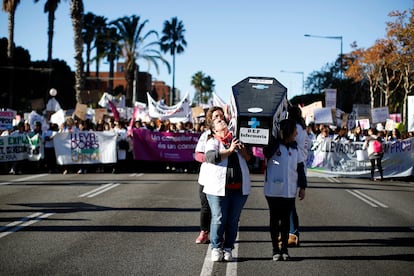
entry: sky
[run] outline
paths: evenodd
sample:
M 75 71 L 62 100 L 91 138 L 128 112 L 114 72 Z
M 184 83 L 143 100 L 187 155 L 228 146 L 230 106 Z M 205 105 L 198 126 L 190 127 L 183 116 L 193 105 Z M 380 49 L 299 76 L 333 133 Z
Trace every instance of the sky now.
M 156 30 L 161 36 L 165 20 L 176 17 L 183 22 L 187 44 L 184 53 L 176 56 L 175 87 L 181 90 L 182 97 L 188 92 L 193 99 L 195 89 L 191 84 L 192 75 L 200 71 L 215 80 L 215 93 L 227 103 L 230 98 L 233 86 L 247 77 L 271 77 L 276 79 L 287 88 L 289 99 L 302 93 L 302 76 L 306 79 L 313 71 L 319 71 L 328 63 L 333 63 L 341 52 L 341 39 L 332 39 L 303 36 L 307 33 L 316 36 L 342 36 L 343 53 L 352 52 L 350 45 L 355 41 L 359 47 L 366 48 L 371 47 L 377 39 L 386 37 L 386 23 L 392 20 L 388 14 L 392 11 L 413 9 L 414 0 L 254 0 L 212 0 L 206 1 L 184 0 L 84 0 L 85 13 L 90 12 L 107 18 L 108 22 L 124 16 L 137 15 L 148 22 L 144 31 Z M 32 61 L 47 59 L 47 15 L 43 12 L 45 0 L 35 4 L 33 0 L 21 0 L 15 15 L 15 44 L 29 50 Z M 62 0 L 56 12 L 53 47 L 53 58 L 64 60 L 74 70 L 74 55 L 73 32 L 70 16 L 70 0 Z M 163 81 L 172 87 L 172 74 L 168 73 L 166 67 L 160 64 L 160 71 L 158 75 L 153 65 L 149 68 L 145 60 L 137 59 L 140 70 L 150 72 L 154 79 Z M 7 13 L 0 11 L 0 37 L 8 37 L 7 28 Z M 101 71 L 108 71 L 108 64 L 101 64 Z M 172 64 L 172 56 L 165 55 L 166 59 Z M 91 71 L 96 67 L 92 63 Z

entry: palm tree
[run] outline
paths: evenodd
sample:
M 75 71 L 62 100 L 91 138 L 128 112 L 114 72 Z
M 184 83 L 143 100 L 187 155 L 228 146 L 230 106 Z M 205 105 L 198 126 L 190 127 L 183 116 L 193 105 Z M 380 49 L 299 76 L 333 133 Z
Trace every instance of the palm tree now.
M 2 5 L 3 12 L 4 11 L 8 13 L 8 32 L 9 38 L 8 36 L 7 56 L 9 65 L 12 67 L 10 80 L 9 81 L 9 89 L 8 93 L 9 103 L 9 107 L 12 107 L 13 103 L 14 78 L 13 56 L 14 48 L 14 25 L 15 12 L 19 3 L 20 3 L 20 0 L 3 0 Z
M 86 47 L 86 77 L 89 77 L 90 73 L 90 66 L 91 60 L 90 55 L 91 57 L 92 43 L 95 38 L 95 28 L 94 24 L 95 18 L 96 17 L 93 13 L 89 12 L 83 16 L 82 33 L 83 42 L 85 43 Z
M 133 98 L 133 83 L 136 78 L 135 74 L 138 72 L 138 66 L 136 62 L 137 59 L 142 58 L 146 60 L 150 66 L 152 63 L 156 69 L 157 73 L 159 73 L 159 69 L 157 61 L 162 61 L 168 68 L 169 73 L 170 71 L 170 67 L 167 61 L 161 57 L 160 52 L 151 47 L 160 45 L 158 41 L 152 41 L 145 45 L 145 41 L 152 36 L 155 36 L 158 40 L 158 34 L 156 31 L 152 30 L 144 34 L 144 29 L 149 20 L 145 20 L 141 24 L 139 16 L 133 15 L 130 17 L 123 17 L 111 22 L 116 26 L 121 37 L 121 43 L 122 53 L 126 61 L 125 77 L 127 82 L 126 95 L 126 102 L 131 105 Z
M 71 0 L 71 16 L 73 29 L 74 33 L 75 63 L 75 92 L 76 101 L 81 103 L 81 93 L 84 87 L 83 70 L 83 63 L 82 54 L 83 50 L 82 27 L 82 21 L 84 9 L 83 0 Z
M 60 0 L 46 0 L 46 2 L 44 8 L 44 13 L 48 13 L 48 53 L 47 60 L 50 67 L 51 67 L 52 59 L 53 40 L 54 30 L 55 12 L 60 2 Z M 35 4 L 39 2 L 39 0 L 35 0 Z
M 177 17 L 173 17 L 170 22 L 166 21 L 164 22 L 163 35 L 160 41 L 161 52 L 165 53 L 170 52 L 173 58 L 173 68 L 172 75 L 173 73 L 172 86 L 172 99 L 171 104 L 173 105 L 175 102 L 175 60 L 176 54 L 180 54 L 180 53 L 184 52 L 184 47 L 186 47 L 187 43 L 184 37 L 185 30 L 182 21 L 178 21 Z
M 106 38 L 107 32 L 107 23 L 106 20 L 108 19 L 102 16 L 96 16 L 95 19 L 94 23 L 95 29 L 95 43 L 96 55 L 94 59 L 96 67 L 96 77 L 98 80 L 99 76 L 99 72 L 100 62 L 103 57 L 105 57 L 106 53 L 107 37 Z
M 193 85 L 197 93 L 196 95 L 198 95 L 198 103 L 200 106 L 202 97 L 203 89 L 203 80 L 205 77 L 203 72 L 202 71 L 198 71 L 197 73 L 192 76 L 191 85 Z
M 14 41 L 14 25 L 15 12 L 19 3 L 20 3 L 20 0 L 3 0 L 2 5 L 3 12 L 4 11 L 8 13 L 8 36 L 9 34 L 8 40 L 7 55 L 9 60 L 11 61 L 13 57 L 13 51 L 14 45 L 13 47 Z
M 106 56 L 109 63 L 109 75 L 108 92 L 112 93 L 113 89 L 114 75 L 115 60 L 118 60 L 121 54 L 121 49 L 119 46 L 119 42 L 121 39 L 120 35 L 118 33 L 117 28 L 113 27 L 109 27 L 107 30 L 107 45 L 106 49 L 107 51 Z
M 204 102 L 207 102 L 212 96 L 212 92 L 214 91 L 215 85 L 214 80 L 209 76 L 208 76 L 203 79 L 203 89 L 206 94 L 204 97 Z

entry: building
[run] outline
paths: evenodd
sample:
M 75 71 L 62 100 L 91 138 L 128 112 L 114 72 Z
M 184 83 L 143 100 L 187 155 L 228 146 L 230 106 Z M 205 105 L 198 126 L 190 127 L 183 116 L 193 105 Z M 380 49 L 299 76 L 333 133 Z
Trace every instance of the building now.
M 87 78 L 85 85 L 85 90 L 82 94 L 82 102 L 83 102 L 89 105 L 93 105 L 98 102 L 104 92 L 108 92 L 114 94 L 125 94 L 126 87 L 125 70 L 125 63 L 118 62 L 111 83 L 110 72 L 99 72 L 99 78 L 96 78 L 96 72 L 90 72 L 90 77 Z M 152 75 L 146 72 L 138 72 L 138 78 L 135 99 L 137 102 L 147 103 L 147 91 L 156 101 L 164 99 L 166 103 L 169 103 L 171 87 L 166 85 L 164 81 L 152 80 Z

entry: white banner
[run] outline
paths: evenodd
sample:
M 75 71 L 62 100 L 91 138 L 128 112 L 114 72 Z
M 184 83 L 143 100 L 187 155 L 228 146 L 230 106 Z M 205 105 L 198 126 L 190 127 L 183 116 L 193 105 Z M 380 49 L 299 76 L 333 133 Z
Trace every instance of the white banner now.
M 327 176 L 332 175 L 346 177 L 370 177 L 370 162 L 368 159 L 362 160 L 362 155 L 360 151 L 367 151 L 363 149 L 363 142 L 351 142 L 345 143 L 337 142 L 329 138 L 321 142 L 314 141 L 312 148 L 308 155 L 307 165 L 308 171 L 317 172 Z M 414 137 L 408 139 L 400 140 L 393 142 L 384 142 L 384 155 L 382 161 L 382 166 L 384 170 L 384 177 L 405 177 L 414 175 Z
M 412 132 L 410 131 L 414 131 L 414 96 L 408 96 L 407 103 L 407 131 Z
M 26 134 L 20 134 L 18 135 L 0 136 L 0 162 L 6 162 L 24 160 L 35 161 L 39 161 L 43 156 L 43 144 L 41 139 L 39 135 L 37 134 L 32 137 Z
M 160 120 L 164 120 L 174 118 L 182 118 L 182 122 L 186 120 L 191 119 L 191 110 L 189 102 L 187 96 L 177 104 L 173 106 L 167 106 L 156 101 L 151 97 L 149 93 L 147 93 L 148 103 L 148 108 L 150 117 L 155 118 L 159 118 Z
M 63 133 L 59 133 L 53 138 L 56 155 L 56 161 L 58 165 L 75 164 L 87 164 L 110 163 L 117 163 L 116 139 L 117 137 L 114 132 L 109 132 L 80 131 L 82 132 Z

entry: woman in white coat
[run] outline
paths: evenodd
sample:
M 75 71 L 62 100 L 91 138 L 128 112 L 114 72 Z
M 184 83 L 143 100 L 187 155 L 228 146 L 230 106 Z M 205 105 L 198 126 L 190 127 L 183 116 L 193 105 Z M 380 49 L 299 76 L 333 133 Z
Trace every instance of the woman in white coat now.
M 236 139 L 233 138 L 224 119 L 218 117 L 212 121 L 210 126 L 212 134 L 208 140 L 205 147 L 206 159 L 204 177 L 199 179 L 200 184 L 204 186 L 204 192 L 206 193 L 212 215 L 210 229 L 210 240 L 212 249 L 211 258 L 212 261 L 220 261 L 224 258 L 225 261 L 232 261 L 232 251 L 237 236 L 239 219 L 243 208 L 251 189 L 249 169 L 246 162 L 253 156 L 247 150 L 245 146 Z

